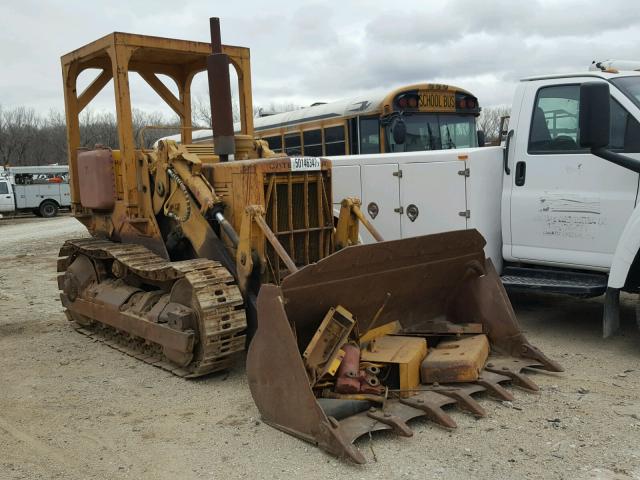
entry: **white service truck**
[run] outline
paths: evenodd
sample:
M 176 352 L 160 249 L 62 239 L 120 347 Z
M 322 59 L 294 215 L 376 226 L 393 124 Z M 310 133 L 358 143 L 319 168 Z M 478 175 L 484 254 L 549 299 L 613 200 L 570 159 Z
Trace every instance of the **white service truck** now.
M 31 212 L 36 215 L 48 218 L 56 216 L 60 208 L 70 208 L 70 189 L 68 181 L 68 166 L 56 166 L 31 166 L 3 168 L 0 172 L 0 215 L 13 214 L 20 212 Z
M 525 78 L 518 84 L 513 101 L 508 133 L 502 146 L 458 150 L 333 157 L 333 202 L 351 195 L 361 198 L 364 213 L 386 240 L 459 229 L 477 228 L 487 240 L 486 251 L 500 272 L 506 288 L 531 289 L 589 297 L 606 294 L 602 333 L 607 337 L 619 327 L 619 291 L 640 292 L 640 211 L 638 204 L 640 161 L 640 73 L 609 70 Z M 373 241 L 365 231 L 363 241 Z

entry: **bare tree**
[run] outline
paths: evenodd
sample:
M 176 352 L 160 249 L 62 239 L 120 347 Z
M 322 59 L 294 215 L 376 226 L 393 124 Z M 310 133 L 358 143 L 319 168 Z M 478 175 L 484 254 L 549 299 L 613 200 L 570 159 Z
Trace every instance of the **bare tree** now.
M 67 163 L 67 137 L 65 116 L 61 111 L 51 110 L 45 115 L 39 115 L 33 108 L 21 107 L 6 108 L 0 105 L 0 164 L 19 165 L 40 165 L 58 163 L 63 164 Z M 98 143 L 115 149 L 119 148 L 118 128 L 114 113 L 87 109 L 80 115 L 80 139 L 82 147 L 93 148 Z M 166 117 L 160 113 L 134 109 L 132 113 L 133 127 L 133 134 L 138 147 L 147 148 L 151 147 L 157 139 L 180 132 L 177 116 Z M 209 97 L 195 97 L 192 107 L 193 122 L 195 126 L 211 127 L 211 121 Z M 254 115 L 295 110 L 301 107 L 292 103 L 271 104 L 266 108 L 254 107 Z M 234 121 L 240 121 L 240 107 L 236 98 L 232 106 Z
M 34 110 L 23 107 L 3 108 L 0 104 L 0 165 L 38 165 L 67 162 L 67 140 L 66 123 L 63 113 L 53 110 L 46 116 L 39 116 Z M 98 143 L 115 149 L 119 148 L 118 131 L 115 116 L 109 112 L 98 112 L 86 109 L 80 116 L 80 130 L 81 146 L 92 148 Z M 160 126 L 179 127 L 179 123 L 176 117 L 165 118 L 161 113 L 151 113 L 139 110 L 133 110 L 133 134 L 137 142 L 142 129 L 147 126 Z M 144 148 L 149 148 L 158 138 L 179 132 L 178 128 L 171 130 L 157 128 L 144 131 Z
M 33 109 L 29 109 L 24 107 L 18 107 L 11 109 L 4 109 L 0 107 L 0 162 L 3 164 L 9 164 L 14 159 L 23 158 L 29 147 L 30 143 L 36 141 L 40 120 Z
M 148 112 L 137 109 L 133 109 L 133 123 L 134 137 L 139 148 L 151 148 L 158 139 L 168 135 L 172 135 L 180 132 L 180 121 L 175 115 L 168 119 L 161 112 Z
M 510 108 L 506 106 L 495 106 L 491 107 L 487 107 L 483 108 L 478 120 L 478 128 L 485 132 L 485 139 L 487 143 L 494 143 L 500 141 L 500 126 L 502 117 L 509 116 L 510 112 Z
M 211 110 L 208 96 L 195 96 L 192 102 L 192 121 L 194 126 L 207 127 L 211 127 Z M 293 103 L 276 103 L 272 102 L 267 106 L 253 105 L 253 113 L 254 117 L 258 117 L 268 115 L 296 110 L 304 107 Z M 234 122 L 239 122 L 241 117 L 240 112 L 240 106 L 237 99 L 232 98 L 232 110 Z
M 67 163 L 67 136 L 65 115 L 61 112 L 56 110 L 50 110 L 48 116 L 43 122 L 42 133 L 43 141 L 38 143 L 38 153 L 37 158 L 41 160 L 38 164 Z
M 192 103 L 192 121 L 195 127 L 212 127 L 212 117 L 209 97 L 207 96 L 197 95 L 199 96 L 194 97 Z M 236 98 L 232 98 L 232 112 L 233 122 L 240 122 L 241 117 L 240 112 L 240 107 L 239 102 Z
M 210 104 L 208 96 L 203 96 L 199 95 L 194 97 L 192 101 L 192 122 L 194 126 L 205 127 L 211 127 L 211 111 Z

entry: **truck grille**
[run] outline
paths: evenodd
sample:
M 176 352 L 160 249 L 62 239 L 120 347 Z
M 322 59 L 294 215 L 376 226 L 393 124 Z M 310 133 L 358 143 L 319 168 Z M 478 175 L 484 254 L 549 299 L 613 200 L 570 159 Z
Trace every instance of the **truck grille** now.
M 267 223 L 296 265 L 301 266 L 316 262 L 330 254 L 333 249 L 333 213 L 331 207 L 331 183 L 326 171 L 299 173 L 273 173 L 265 176 L 265 205 Z M 267 241 L 266 250 L 268 276 L 267 281 L 278 284 L 289 273 L 271 245 Z

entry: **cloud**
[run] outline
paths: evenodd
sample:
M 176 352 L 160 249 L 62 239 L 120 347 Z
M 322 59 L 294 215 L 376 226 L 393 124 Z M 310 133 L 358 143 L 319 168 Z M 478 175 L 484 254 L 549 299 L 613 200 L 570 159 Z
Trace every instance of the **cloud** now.
M 640 32 L 640 10 L 630 0 L 588 1 L 566 0 L 562 2 L 547 0 L 481 2 L 466 0 L 431 2 L 408 0 L 400 2 L 354 0 L 350 2 L 286 1 L 226 3 L 197 0 L 182 5 L 168 0 L 109 1 L 83 2 L 77 0 L 38 2 L 27 0 L 0 6 L 3 28 L 0 32 L 3 72 L 0 78 L 1 103 L 8 106 L 25 105 L 43 111 L 64 107 L 59 56 L 115 30 L 204 41 L 209 41 L 208 16 L 221 16 L 223 42 L 251 47 L 253 96 L 255 104 L 290 103 L 306 105 L 318 100 L 331 101 L 420 81 L 437 81 L 455 84 L 475 92 L 483 105 L 508 104 L 518 79 L 527 75 L 585 70 L 593 59 L 636 58 Z M 168 112 L 151 89 L 138 79 L 131 79 L 132 96 L 140 108 Z M 112 108 L 112 91 L 105 89 L 97 100 L 97 108 Z M 203 75 L 194 83 L 194 96 L 206 94 L 206 80 Z

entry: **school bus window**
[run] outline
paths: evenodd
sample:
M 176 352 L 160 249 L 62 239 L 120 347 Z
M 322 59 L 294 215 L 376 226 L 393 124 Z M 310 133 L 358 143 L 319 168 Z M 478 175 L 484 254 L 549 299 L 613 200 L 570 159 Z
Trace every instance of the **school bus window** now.
M 467 148 L 477 146 L 477 138 L 475 129 L 473 123 L 464 118 L 460 119 L 461 118 L 452 117 L 447 122 L 440 120 L 440 131 L 441 145 L 443 149 L 460 148 Z
M 340 126 L 330 127 L 324 129 L 325 143 L 342 142 L 345 140 L 344 135 L 344 128 L 341 124 Z
M 359 146 L 358 117 L 350 118 L 348 122 L 349 138 L 349 154 L 359 154 Z
M 325 154 L 329 156 L 338 155 L 344 155 L 346 151 L 345 150 L 345 137 L 344 126 L 340 125 L 341 126 L 329 127 L 324 129 L 325 150 Z
M 360 153 L 364 154 L 371 153 L 380 153 L 379 122 L 377 118 L 360 118 Z
M 270 149 L 274 151 L 275 152 L 281 152 L 282 150 L 282 138 L 279 134 L 278 136 L 266 137 L 263 138 L 263 140 L 267 141 Z
M 285 148 L 285 152 L 289 155 L 301 155 L 301 138 L 300 133 L 293 133 L 291 134 L 286 134 L 284 137 Z
M 303 132 L 303 137 L 304 155 L 313 156 L 322 156 L 322 139 L 321 130 L 319 129 L 317 130 L 311 130 Z

